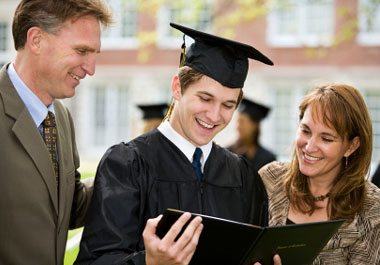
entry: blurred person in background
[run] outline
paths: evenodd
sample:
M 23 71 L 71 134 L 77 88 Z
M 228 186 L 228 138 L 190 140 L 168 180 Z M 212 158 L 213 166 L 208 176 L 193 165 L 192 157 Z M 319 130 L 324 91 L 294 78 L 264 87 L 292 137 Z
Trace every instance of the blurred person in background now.
M 162 122 L 165 116 L 166 111 L 169 107 L 169 105 L 165 103 L 161 103 L 159 104 L 149 104 L 141 105 L 143 104 L 138 105 L 138 108 L 142 111 L 143 115 L 142 119 L 143 121 L 143 129 L 142 133 L 145 133 L 154 129 L 158 127 Z
M 68 110 L 58 99 L 68 98 L 74 95 L 75 89 L 86 75 L 93 75 L 95 71 L 95 56 L 100 50 L 100 24 L 108 25 L 111 20 L 111 14 L 103 1 L 97 0 L 23 0 L 18 5 L 14 15 L 12 29 L 15 47 L 17 53 L 14 61 L 5 65 L 0 72 L 0 206 L 0 264 L 15 265 L 25 264 L 34 265 L 62 265 L 64 257 L 68 229 L 83 226 L 85 217 L 92 193 L 93 181 L 80 182 L 79 161 L 75 139 L 73 121 Z
M 372 182 L 373 183 L 378 187 L 380 188 L 380 162 L 378 162 L 376 170 L 373 175 L 371 180 Z
M 259 143 L 260 131 L 260 123 L 268 114 L 270 110 L 269 108 L 263 105 L 245 98 L 244 97 L 238 109 L 237 124 L 238 138 L 236 142 L 232 145 L 226 148 L 235 153 L 243 156 L 249 160 L 257 171 L 263 166 L 275 160 L 276 160 L 276 156 L 270 151 L 265 148 Z
M 370 182 L 366 177 L 370 167 L 372 151 L 372 124 L 368 110 L 361 94 L 356 88 L 343 84 L 327 84 L 316 88 L 304 98 L 299 107 L 299 125 L 297 131 L 293 156 L 290 163 L 273 162 L 263 167 L 259 172 L 267 189 L 269 201 L 269 226 L 315 222 L 342 219 L 347 220 L 329 241 L 312 264 L 333 264 L 337 265 L 358 264 L 369 265 L 380 264 L 380 189 Z

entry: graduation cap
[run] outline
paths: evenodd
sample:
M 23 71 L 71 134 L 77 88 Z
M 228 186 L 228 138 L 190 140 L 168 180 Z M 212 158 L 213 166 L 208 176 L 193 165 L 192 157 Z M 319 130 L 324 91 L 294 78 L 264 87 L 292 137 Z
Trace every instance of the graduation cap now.
M 210 77 L 225 86 L 232 88 L 243 88 L 249 68 L 248 58 L 256 60 L 269 65 L 273 65 L 273 62 L 259 51 L 253 47 L 246 44 L 227 39 L 206 33 L 202 32 L 173 23 L 169 23 L 172 27 L 177 29 L 195 40 L 186 53 L 185 52 L 186 47 L 185 42 L 182 46 L 182 50 L 180 66 L 188 66 Z
M 143 119 L 147 119 L 156 118 L 163 119 L 165 115 L 166 111 L 169 106 L 168 104 L 164 103 L 160 104 L 156 104 L 144 105 L 138 105 L 138 107 L 142 110 L 143 114 Z
M 242 113 L 247 113 L 252 120 L 254 121 L 258 121 L 258 122 L 266 117 L 270 110 L 271 109 L 267 107 L 258 103 L 252 101 L 245 98 L 243 98 L 240 104 L 239 109 L 238 111 Z

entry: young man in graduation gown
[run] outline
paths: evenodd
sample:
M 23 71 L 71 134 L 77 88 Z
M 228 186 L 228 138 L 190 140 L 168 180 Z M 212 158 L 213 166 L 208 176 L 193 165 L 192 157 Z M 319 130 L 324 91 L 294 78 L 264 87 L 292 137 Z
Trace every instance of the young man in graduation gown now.
M 185 55 L 183 66 L 172 80 L 172 88 L 174 107 L 168 120 L 155 129 L 127 143 L 122 143 L 112 147 L 105 153 L 98 167 L 93 197 L 84 231 L 76 264 L 139 264 L 188 264 L 195 250 L 202 228 L 201 217 L 194 218 L 179 239 L 175 240 L 182 227 L 190 217 L 189 213 L 184 214 L 171 228 L 163 239 L 156 236 L 155 230 L 163 212 L 168 208 L 172 208 L 214 216 L 263 226 L 267 225 L 267 199 L 265 189 L 259 176 L 246 160 L 211 142 L 214 136 L 228 125 L 242 97 L 242 88 L 248 72 L 248 57 L 272 65 L 271 61 L 253 47 L 200 32 L 174 24 L 170 24 L 195 40 Z M 198 163 L 198 154 L 201 165 L 191 165 Z

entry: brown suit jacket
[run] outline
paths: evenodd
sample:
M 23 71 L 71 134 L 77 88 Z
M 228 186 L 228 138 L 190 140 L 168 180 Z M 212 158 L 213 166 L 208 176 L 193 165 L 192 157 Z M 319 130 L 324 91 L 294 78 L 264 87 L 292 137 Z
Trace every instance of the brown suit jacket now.
M 76 146 L 73 123 L 70 113 L 58 100 L 54 102 L 58 135 L 57 142 L 59 165 L 59 199 L 56 186 L 53 166 L 44 142 L 30 114 L 11 82 L 6 69 L 8 64 L 0 70 L 0 265 L 18 265 L 23 264 L 34 265 L 62 265 L 64 255 L 68 229 L 82 226 L 92 194 L 92 183 L 85 184 L 80 181 L 80 175 L 77 170 L 79 166 L 79 159 Z

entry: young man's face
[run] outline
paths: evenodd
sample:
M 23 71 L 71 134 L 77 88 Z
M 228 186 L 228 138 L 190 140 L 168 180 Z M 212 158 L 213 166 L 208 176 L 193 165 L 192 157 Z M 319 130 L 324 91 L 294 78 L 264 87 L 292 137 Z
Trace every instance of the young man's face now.
M 65 98 L 72 97 L 75 93 L 75 88 L 86 75 L 93 75 L 95 71 L 95 56 L 100 50 L 100 26 L 99 22 L 95 17 L 89 16 L 84 16 L 73 22 L 70 19 L 64 22 L 57 35 L 51 34 L 44 32 L 42 38 L 41 61 L 45 63 L 39 65 L 37 81 L 38 87 L 47 97 L 53 100 L 56 98 Z
M 172 84 L 173 96 L 176 101 L 176 103 L 170 122 L 173 128 L 181 135 L 196 146 L 201 146 L 210 142 L 215 136 L 219 132 L 227 126 L 231 119 L 235 110 L 240 92 L 240 89 L 232 89 L 221 84 L 208 76 L 203 76 L 200 80 L 189 85 L 182 95 L 178 77 L 175 77 Z

